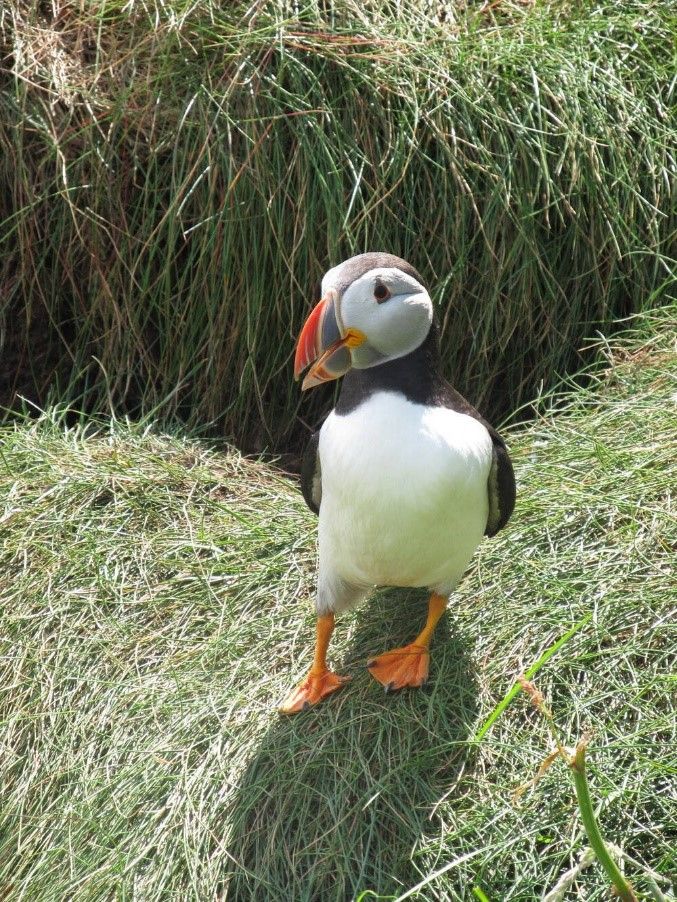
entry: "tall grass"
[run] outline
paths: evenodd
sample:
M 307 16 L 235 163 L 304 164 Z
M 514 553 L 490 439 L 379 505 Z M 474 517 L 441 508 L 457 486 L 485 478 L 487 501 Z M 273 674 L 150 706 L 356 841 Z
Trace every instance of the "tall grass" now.
M 441 318 L 445 365 L 455 384 L 494 418 L 512 410 L 581 362 L 578 349 L 596 325 L 658 303 L 668 289 L 674 229 L 674 83 L 671 79 L 671 21 L 668 6 L 656 3 L 439 5 L 413 0 L 404 12 L 395 3 L 346 0 L 217 4 L 208 0 L 164 3 L 9 0 L 0 14 L 2 49 L 0 137 L 0 310 L 3 343 L 2 400 L 63 398 L 96 413 L 111 409 L 183 421 L 233 437 L 246 449 L 292 447 L 329 404 L 331 388 L 301 403 L 290 378 L 293 343 L 323 270 L 356 251 L 386 249 L 410 259 L 428 279 Z
M 675 878 L 674 771 L 676 742 L 674 549 L 676 540 L 674 433 L 677 309 L 643 325 L 630 341 L 604 350 L 606 370 L 527 427 L 509 436 L 519 484 L 519 503 L 509 529 L 482 546 L 434 640 L 430 683 L 425 690 L 386 696 L 365 669 L 367 657 L 411 639 L 425 616 L 425 599 L 420 592 L 381 591 L 357 612 L 340 617 L 332 648 L 333 662 L 354 681 L 320 708 L 295 718 L 279 718 L 275 705 L 307 668 L 312 652 L 316 522 L 293 484 L 276 470 L 189 441 L 118 424 L 67 428 L 59 411 L 0 428 L 0 887 L 7 902 L 23 900 L 324 900 L 338 902 L 356 898 L 538 900 L 570 870 L 588 843 L 566 768 L 556 764 L 516 802 L 515 791 L 533 778 L 552 743 L 547 722 L 516 694 L 520 672 L 536 680 L 568 746 L 589 730 L 588 783 L 603 837 L 643 866 L 626 869 L 641 899 L 649 896 L 644 864 L 667 881 Z M 593 863 L 579 875 L 573 892 L 591 902 L 609 899 L 608 878 Z

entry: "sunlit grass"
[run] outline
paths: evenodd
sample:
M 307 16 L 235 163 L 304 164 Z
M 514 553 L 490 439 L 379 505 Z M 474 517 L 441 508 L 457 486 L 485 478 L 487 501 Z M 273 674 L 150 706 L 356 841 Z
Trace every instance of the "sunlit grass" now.
M 316 282 L 329 265 L 362 250 L 384 249 L 407 257 L 428 279 L 442 322 L 445 365 L 455 384 L 495 420 L 580 365 L 579 347 L 597 325 L 659 303 L 669 283 L 675 222 L 672 22 L 668 5 L 657 3 L 430 4 L 377 2 L 164 3 L 34 4 L 11 0 L 0 11 L 4 90 L 0 120 L 0 338 L 4 342 L 3 393 L 70 401 L 80 409 L 150 414 L 236 439 L 240 447 L 280 450 L 297 445 L 329 402 L 331 389 L 320 390 L 302 404 L 290 381 L 293 346 Z
M 483 545 L 434 642 L 430 683 L 425 690 L 386 697 L 366 671 L 366 658 L 412 637 L 424 616 L 421 594 L 383 590 L 358 612 L 339 619 L 332 659 L 354 682 L 314 712 L 282 720 L 274 706 L 308 666 L 311 653 L 316 524 L 294 483 L 274 468 L 189 440 L 126 424 L 65 427 L 63 411 L 2 427 L 0 464 L 2 571 L 0 614 L 0 884 L 7 899 L 352 899 L 362 892 L 422 899 L 539 899 L 574 862 L 587 843 L 566 768 L 557 764 L 516 804 L 513 791 L 533 778 L 552 743 L 547 725 L 520 694 L 501 707 L 520 673 L 533 674 L 568 745 L 589 731 L 589 784 L 604 838 L 665 877 L 674 874 L 675 625 L 674 552 L 677 535 L 674 500 L 677 466 L 674 450 L 677 309 L 635 323 L 633 338 L 612 350 L 600 344 L 605 369 L 592 374 L 589 388 L 559 399 L 556 415 L 544 404 L 537 422 L 508 436 L 519 482 L 519 503 L 509 529 Z M 592 901 L 609 898 L 606 877 L 595 863 L 577 878 L 579 896 Z M 639 892 L 647 889 L 643 876 L 632 869 L 628 875 Z

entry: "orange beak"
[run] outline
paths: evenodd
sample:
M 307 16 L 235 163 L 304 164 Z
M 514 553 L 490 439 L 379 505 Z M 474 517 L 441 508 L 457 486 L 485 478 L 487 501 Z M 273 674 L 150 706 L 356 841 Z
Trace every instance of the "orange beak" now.
M 335 379 L 345 374 L 352 366 L 350 348 L 359 347 L 365 340 L 364 334 L 355 329 L 348 329 L 343 336 L 336 317 L 336 293 L 330 290 L 312 310 L 303 327 L 297 343 L 294 366 L 294 374 L 297 381 L 304 369 L 312 364 L 302 383 L 302 391 Z

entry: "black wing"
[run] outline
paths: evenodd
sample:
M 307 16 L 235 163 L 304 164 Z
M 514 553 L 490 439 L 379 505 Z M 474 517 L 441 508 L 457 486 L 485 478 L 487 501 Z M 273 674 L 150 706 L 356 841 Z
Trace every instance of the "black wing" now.
M 322 496 L 321 469 L 319 450 L 319 430 L 312 435 L 304 452 L 301 468 L 301 487 L 304 499 L 311 511 L 318 515 Z
M 516 497 L 516 487 L 513 467 L 504 441 L 498 433 L 462 395 L 445 382 L 444 387 L 444 404 L 457 411 L 469 415 L 481 422 L 489 432 L 493 445 L 493 458 L 488 480 L 489 512 L 485 535 L 492 537 L 506 525 L 514 509 Z
M 516 497 L 516 487 L 513 467 L 504 441 L 490 425 L 488 429 L 493 443 L 493 458 L 488 481 L 489 505 L 489 514 L 485 534 L 491 538 L 506 525 L 514 509 Z

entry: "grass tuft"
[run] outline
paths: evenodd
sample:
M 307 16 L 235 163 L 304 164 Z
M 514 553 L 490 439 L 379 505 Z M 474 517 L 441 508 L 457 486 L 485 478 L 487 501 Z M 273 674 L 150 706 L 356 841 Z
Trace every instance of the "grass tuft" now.
M 517 805 L 514 791 L 535 775 L 550 739 L 547 723 L 524 704 L 506 704 L 492 717 L 520 673 L 535 673 L 564 736 L 594 732 L 595 752 L 586 769 L 598 821 L 606 840 L 637 863 L 632 882 L 640 896 L 652 881 L 674 876 L 675 618 L 677 603 L 672 572 L 676 544 L 674 443 L 677 311 L 673 306 L 642 320 L 624 343 L 599 346 L 607 365 L 590 376 L 590 387 L 558 399 L 558 411 L 544 404 L 538 421 L 509 437 L 519 482 L 519 502 L 511 528 L 483 545 L 433 645 L 431 682 L 425 690 L 386 697 L 365 670 L 366 657 L 412 638 L 425 614 L 424 598 L 417 592 L 383 591 L 338 624 L 333 661 L 355 681 L 320 708 L 295 718 L 279 719 L 274 706 L 307 667 L 311 653 L 316 524 L 292 482 L 271 467 L 130 424 L 68 427 L 63 410 L 2 427 L 0 463 L 2 570 L 0 616 L 0 885 L 6 899 L 335 899 L 388 897 L 430 899 L 537 899 L 574 868 L 577 892 L 592 902 L 609 897 L 600 869 L 576 864 L 585 841 L 566 770 L 551 767 Z
M 0 11 L 0 337 L 3 348 L 0 403 L 58 400 L 95 413 L 144 415 L 226 435 L 248 450 L 296 448 L 330 403 L 331 388 L 303 401 L 291 385 L 292 349 L 316 282 L 329 266 L 360 250 L 388 250 L 410 259 L 428 280 L 440 317 L 446 370 L 460 390 L 496 420 L 581 366 L 580 343 L 599 326 L 663 302 L 671 284 L 675 226 L 672 20 L 666 4 L 645 2 L 440 4 L 411 0 L 403 17 L 397 3 L 346 0 L 256 3 L 168 2 L 43 3 L 9 0 Z

